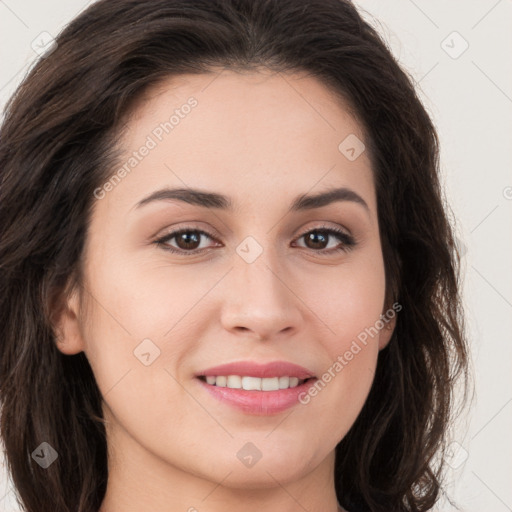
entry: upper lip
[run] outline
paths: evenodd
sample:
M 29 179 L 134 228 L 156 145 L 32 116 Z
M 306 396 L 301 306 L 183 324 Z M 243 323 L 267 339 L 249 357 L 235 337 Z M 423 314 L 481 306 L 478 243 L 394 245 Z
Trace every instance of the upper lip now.
M 233 375 L 258 377 L 262 378 L 269 377 L 281 377 L 283 376 L 296 377 L 300 379 L 306 379 L 314 376 L 313 372 L 299 365 L 284 361 L 276 361 L 265 363 L 258 363 L 251 361 L 238 361 L 211 367 L 200 372 L 195 376 L 226 376 Z

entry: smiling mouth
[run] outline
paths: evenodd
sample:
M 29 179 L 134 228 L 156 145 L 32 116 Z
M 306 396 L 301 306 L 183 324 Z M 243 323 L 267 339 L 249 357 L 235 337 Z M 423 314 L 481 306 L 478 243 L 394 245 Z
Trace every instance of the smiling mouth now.
M 230 375 L 208 376 L 202 375 L 197 378 L 210 385 L 216 387 L 222 387 L 232 389 L 237 389 L 249 391 L 276 391 L 294 388 L 300 386 L 306 382 L 314 379 L 314 377 L 303 379 L 291 376 L 271 377 L 267 377 L 263 378 L 250 376 Z

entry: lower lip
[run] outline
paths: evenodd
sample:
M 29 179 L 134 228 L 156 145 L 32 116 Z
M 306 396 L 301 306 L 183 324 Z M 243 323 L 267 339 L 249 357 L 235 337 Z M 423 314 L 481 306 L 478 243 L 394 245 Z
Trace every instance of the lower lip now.
M 303 393 L 307 393 L 308 389 L 319 379 L 312 378 L 300 385 L 293 388 L 271 391 L 264 391 L 236 389 L 211 385 L 198 378 L 198 380 L 205 390 L 218 400 L 249 414 L 264 416 L 279 413 L 299 403 L 299 396 Z

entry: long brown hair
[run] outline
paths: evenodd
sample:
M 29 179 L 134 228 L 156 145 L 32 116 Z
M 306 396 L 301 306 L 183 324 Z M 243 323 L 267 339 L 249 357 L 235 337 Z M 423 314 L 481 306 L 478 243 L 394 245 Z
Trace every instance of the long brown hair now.
M 217 67 L 242 71 L 262 66 L 279 72 L 304 71 L 317 78 L 351 106 L 365 132 L 375 178 L 388 303 L 398 301 L 402 307 L 390 344 L 380 352 L 374 383 L 363 409 L 347 436 L 336 447 L 335 485 L 338 499 L 344 507 L 377 512 L 429 510 L 437 500 L 442 480 L 442 453 L 454 409 L 454 382 L 459 376 L 468 377 L 468 359 L 460 294 L 459 259 L 447 207 L 438 176 L 438 139 L 433 124 L 415 91 L 413 81 L 399 66 L 383 41 L 348 0 L 99 0 L 62 30 L 52 51 L 37 62 L 8 103 L 0 133 L 0 279 L 0 371 L 1 431 L 8 467 L 25 511 L 94 512 L 100 507 L 107 485 L 107 449 L 100 394 L 84 352 L 70 357 L 57 350 L 51 309 L 77 286 L 81 286 L 83 249 L 96 188 L 107 180 L 116 159 L 116 143 L 122 120 L 148 87 L 179 73 L 206 73 Z M 45 441 L 59 453 L 55 462 L 43 470 L 31 454 Z

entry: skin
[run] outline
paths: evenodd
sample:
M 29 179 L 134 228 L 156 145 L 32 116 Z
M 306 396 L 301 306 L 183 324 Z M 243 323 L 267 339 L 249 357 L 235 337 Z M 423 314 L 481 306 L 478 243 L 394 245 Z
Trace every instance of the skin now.
M 351 162 L 337 148 L 350 133 L 364 140 L 361 126 L 319 80 L 299 74 L 280 74 L 262 70 L 243 73 L 223 72 L 175 77 L 148 92 L 127 121 L 122 143 L 125 153 L 121 164 L 147 140 L 147 136 L 193 95 L 199 104 L 116 186 L 95 203 L 85 247 L 84 286 L 70 295 L 57 323 L 62 337 L 58 347 L 65 355 L 85 351 L 103 396 L 109 454 L 109 481 L 101 512 L 168 511 L 228 512 L 237 510 L 289 512 L 304 509 L 313 512 L 339 511 L 334 488 L 334 449 L 355 421 L 365 401 L 373 379 L 379 351 L 388 343 L 395 324 L 391 321 L 306 405 L 298 404 L 277 415 L 259 416 L 247 414 L 209 397 L 194 376 L 201 369 L 238 360 L 268 361 L 285 360 L 307 367 L 320 377 L 367 327 L 373 326 L 386 310 L 384 265 L 379 235 L 376 196 L 371 165 L 366 152 Z M 139 200 L 164 187 L 197 188 L 230 196 L 237 209 L 232 213 L 173 201 L 157 201 L 135 209 Z M 301 194 L 320 192 L 332 187 L 348 187 L 364 198 L 369 210 L 353 201 L 336 202 L 315 210 L 288 213 L 292 200 Z M 199 238 L 203 253 L 189 256 L 175 238 L 166 243 L 185 254 L 173 254 L 154 243 L 156 238 L 190 225 L 215 236 Z M 326 253 L 341 244 L 332 234 L 322 243 L 308 244 L 305 234 L 325 226 L 342 229 L 356 237 L 357 245 L 348 251 Z M 147 367 L 134 356 L 134 350 L 147 337 L 160 349 L 160 355 Z M 246 262 L 235 250 L 250 235 L 263 251 L 253 263 Z M 261 459 L 250 469 L 240 462 L 236 453 L 249 441 L 261 451 Z

